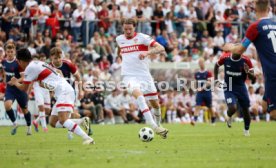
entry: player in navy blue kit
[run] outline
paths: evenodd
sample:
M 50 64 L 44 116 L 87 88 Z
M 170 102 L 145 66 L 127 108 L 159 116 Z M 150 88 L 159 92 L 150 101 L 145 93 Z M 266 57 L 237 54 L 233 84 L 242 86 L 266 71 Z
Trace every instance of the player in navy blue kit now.
M 212 109 L 212 96 L 211 87 L 210 89 L 211 83 L 212 73 L 209 71 L 205 69 L 204 59 L 200 59 L 199 62 L 200 71 L 199 71 L 195 73 L 195 77 L 197 85 L 196 104 L 194 115 L 194 117 L 191 123 L 193 125 L 194 125 L 198 118 L 199 113 L 202 108 L 202 106 L 206 106 L 207 107 L 209 112 L 211 115 L 211 123 L 214 124 L 215 122 L 215 115 Z
M 21 108 L 25 118 L 27 126 L 27 135 L 31 135 L 31 115 L 27 108 L 28 102 L 28 95 L 24 92 L 20 91 L 19 89 L 14 86 L 9 85 L 8 83 L 11 79 L 13 77 L 20 79 L 21 77 L 21 72 L 23 72 L 16 59 L 16 47 L 14 43 L 12 42 L 8 42 L 5 46 L 6 57 L 2 62 L 3 69 L 4 73 L 5 82 L 7 83 L 7 88 L 5 92 L 4 103 L 5 108 L 6 112 L 10 119 L 13 124 L 13 127 L 11 131 L 11 135 L 15 135 L 17 131 L 18 126 L 16 122 L 16 117 L 12 108 L 12 103 L 13 105 L 14 100 L 16 100 Z
M 77 97 L 79 100 L 82 99 L 83 95 L 82 80 L 79 72 L 78 71 L 77 66 L 68 60 L 63 59 L 62 57 L 63 54 L 61 48 L 55 47 L 56 48 L 52 48 L 50 52 L 51 64 L 53 67 L 61 71 L 63 76 L 72 86 L 75 90 L 76 92 L 75 84 L 77 85 L 78 97 Z M 90 135 L 92 134 L 92 131 L 90 127 L 90 121 L 88 117 L 84 117 L 83 119 L 71 119 L 75 122 L 79 124 L 85 122 L 88 127 L 87 128 L 85 127 L 86 131 L 87 129 L 87 134 Z M 73 133 L 69 132 L 68 137 L 70 139 L 72 138 L 72 134 Z M 75 80 L 73 83 L 71 80 L 72 75 L 75 79 Z M 78 118 L 81 116 L 72 116 L 72 118 Z
M 265 80 L 265 94 L 267 99 L 268 107 L 270 111 L 271 119 L 276 119 L 276 96 L 275 92 L 276 84 L 276 29 L 276 21 L 268 17 L 269 12 L 271 7 L 269 0 L 255 0 L 255 9 L 256 13 L 257 21 L 251 24 L 247 29 L 245 37 L 242 41 L 242 43 L 236 44 L 227 43 L 221 48 L 225 51 L 229 51 L 236 54 L 242 54 L 252 42 L 255 45 L 262 67 Z
M 251 121 L 249 110 L 250 102 L 247 89 L 245 83 L 247 76 L 254 82 L 255 82 L 254 70 L 251 62 L 248 57 L 242 56 L 236 54 L 232 54 L 229 52 L 223 53 L 215 66 L 214 71 L 215 79 L 217 82 L 219 70 L 220 66 L 224 65 L 225 79 L 225 84 L 223 88 L 224 90 L 225 100 L 227 104 L 228 108 L 227 114 L 229 118 L 227 120 L 227 124 L 230 129 L 231 125 L 231 118 L 234 113 L 238 110 L 238 104 L 240 105 L 242 112 L 244 120 L 244 135 L 249 136 L 250 121 Z

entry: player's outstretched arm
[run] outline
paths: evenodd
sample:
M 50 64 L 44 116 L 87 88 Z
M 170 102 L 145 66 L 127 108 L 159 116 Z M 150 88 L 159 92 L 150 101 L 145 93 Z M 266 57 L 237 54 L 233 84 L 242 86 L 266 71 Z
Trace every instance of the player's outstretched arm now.
M 157 42 L 156 42 L 151 46 L 153 47 L 150 47 L 148 52 L 144 54 L 145 53 L 140 54 L 139 57 L 141 60 L 145 59 L 147 57 L 151 57 L 152 55 L 161 54 L 159 53 L 165 52 L 165 48 Z
M 224 51 L 230 52 L 234 54 L 238 54 L 241 55 L 246 49 L 246 47 L 245 47 L 240 43 L 235 44 L 231 43 L 227 43 L 225 44 L 220 48 Z
M 217 81 L 218 79 L 219 67 L 216 63 L 214 69 L 214 80 Z
M 12 77 L 10 81 L 8 83 L 9 85 L 14 86 L 15 86 L 22 91 L 27 92 L 29 88 L 30 84 L 24 83 L 21 84 L 17 78 L 13 77 Z

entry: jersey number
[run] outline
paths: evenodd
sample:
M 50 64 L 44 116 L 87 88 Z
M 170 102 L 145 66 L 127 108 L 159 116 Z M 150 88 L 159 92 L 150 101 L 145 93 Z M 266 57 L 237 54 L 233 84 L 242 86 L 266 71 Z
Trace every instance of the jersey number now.
M 268 33 L 268 38 L 271 39 L 273 48 L 274 49 L 274 53 L 276 53 L 276 31 L 270 31 L 269 35 Z
M 58 73 L 47 64 L 43 64 L 42 66 L 46 68 L 52 72 L 56 75 L 58 75 Z

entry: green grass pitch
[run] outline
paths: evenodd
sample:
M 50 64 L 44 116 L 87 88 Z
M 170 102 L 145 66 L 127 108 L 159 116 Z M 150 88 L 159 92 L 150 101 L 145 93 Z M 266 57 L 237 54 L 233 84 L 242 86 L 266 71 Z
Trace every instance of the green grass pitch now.
M 276 122 L 266 123 L 252 123 L 250 137 L 243 137 L 243 123 L 233 123 L 233 127 L 229 130 L 224 123 L 218 123 L 215 127 L 208 124 L 200 124 L 195 126 L 175 124 L 176 125 L 163 125 L 170 130 L 168 139 L 164 140 L 155 135 L 154 141 L 148 143 L 142 142 L 138 139 L 138 130 L 145 125 L 126 125 L 104 126 L 94 125 L 92 126 L 94 133 L 93 137 L 96 141 L 96 145 L 87 146 L 81 145 L 82 141 L 80 137 L 75 136 L 71 141 L 67 139 L 67 133 L 65 129 L 49 129 L 48 133 L 41 132 L 37 133 L 33 132 L 32 136 L 25 136 L 26 127 L 20 127 L 15 136 L 10 136 L 10 127 L 0 127 L 0 168 L 85 168 L 96 168 L 101 167 L 122 168 L 126 167 L 151 168 L 155 167 L 162 168 L 166 168 L 187 167 L 192 168 L 196 167 L 239 168 L 244 167 L 257 168 L 261 168 L 265 167 L 270 168 L 276 167 Z

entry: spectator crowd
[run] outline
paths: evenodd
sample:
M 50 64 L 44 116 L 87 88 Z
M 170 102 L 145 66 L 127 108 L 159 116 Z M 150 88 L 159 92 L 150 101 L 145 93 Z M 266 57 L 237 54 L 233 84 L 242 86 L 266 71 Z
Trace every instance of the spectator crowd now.
M 114 38 L 121 33 L 121 20 L 125 18 L 135 18 L 137 22 L 136 31 L 150 35 L 165 48 L 166 52 L 149 61 L 154 62 L 180 62 L 197 63 L 199 58 L 203 58 L 207 64 L 215 64 L 221 53 L 220 47 L 226 42 L 240 42 L 247 28 L 255 19 L 254 6 L 251 0 L 156 0 L 152 1 L 146 0 L 20 0 L 0 0 L 0 60 L 5 58 L 4 44 L 8 41 L 14 41 L 18 48 L 27 47 L 34 56 L 45 56 L 49 60 L 51 47 L 60 47 L 64 54 L 64 58 L 77 65 L 84 82 L 94 83 L 98 81 L 120 81 L 120 73 L 122 58 L 117 56 L 117 48 Z M 103 90 L 94 89 L 85 90 L 84 98 L 79 102 L 79 106 L 75 111 L 84 116 L 88 116 L 96 123 L 102 123 L 106 118 L 106 123 L 112 124 L 116 122 L 113 116 L 119 116 L 121 122 L 127 123 L 131 121 L 138 122 L 143 121 L 133 98 L 126 92 L 115 90 L 110 93 Z M 195 101 L 195 95 L 192 90 L 177 91 L 172 89 L 160 93 L 160 102 L 162 106 L 163 119 L 167 122 L 189 122 L 194 109 Z M 255 120 L 259 122 L 263 110 L 261 105 L 264 89 L 261 67 L 258 61 L 256 50 L 252 44 L 244 54 L 249 57 L 253 63 L 258 80 L 254 85 L 247 83 L 251 102 L 251 111 Z M 224 121 L 226 109 L 223 92 L 215 91 L 213 97 L 214 109 L 217 113 L 217 120 Z M 1 72 L 0 85 L 0 98 L 4 97 L 5 86 L 3 79 L 3 72 Z M 276 3 L 272 0 L 271 5 L 270 17 L 276 18 Z M 201 121 L 208 121 L 207 111 L 202 110 Z M 219 76 L 222 80 L 224 75 L 222 71 Z M 192 79 L 192 71 L 189 78 Z

